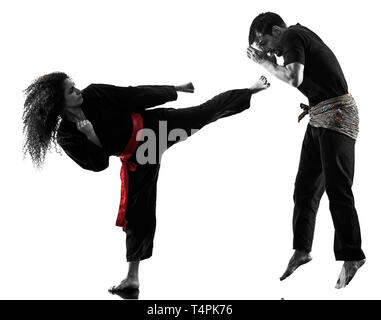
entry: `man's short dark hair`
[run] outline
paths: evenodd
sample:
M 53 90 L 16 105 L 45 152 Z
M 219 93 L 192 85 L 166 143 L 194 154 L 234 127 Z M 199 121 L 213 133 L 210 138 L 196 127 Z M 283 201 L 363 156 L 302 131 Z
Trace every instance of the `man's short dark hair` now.
M 252 23 L 250 28 L 249 37 L 249 45 L 256 41 L 256 32 L 263 34 L 272 34 L 272 30 L 273 26 L 286 27 L 286 25 L 282 18 L 277 14 L 275 13 L 269 12 L 265 12 L 267 13 L 262 13 L 255 18 Z

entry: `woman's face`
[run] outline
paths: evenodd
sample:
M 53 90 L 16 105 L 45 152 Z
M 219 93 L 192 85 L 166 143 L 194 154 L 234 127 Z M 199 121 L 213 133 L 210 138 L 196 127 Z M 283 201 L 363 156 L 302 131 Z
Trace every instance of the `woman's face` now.
M 68 108 L 79 107 L 83 101 L 83 98 L 80 90 L 76 88 L 74 83 L 72 80 L 68 78 L 64 80 L 64 89 L 65 107 Z

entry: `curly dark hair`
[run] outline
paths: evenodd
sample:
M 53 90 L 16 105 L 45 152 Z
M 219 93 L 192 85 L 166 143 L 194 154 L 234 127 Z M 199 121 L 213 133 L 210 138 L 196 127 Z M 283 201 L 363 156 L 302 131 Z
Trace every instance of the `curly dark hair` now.
M 256 32 L 258 32 L 262 34 L 272 34 L 272 30 L 273 26 L 286 27 L 286 25 L 282 18 L 277 14 L 272 12 L 265 12 L 267 13 L 262 13 L 255 18 L 252 23 L 250 28 L 249 35 L 249 45 L 256 41 Z
M 24 144 L 23 145 L 24 156 L 29 153 L 33 163 L 38 169 L 42 167 L 47 152 L 51 147 L 51 142 L 56 148 L 56 136 L 64 104 L 64 80 L 70 77 L 62 72 L 54 72 L 42 76 L 36 79 L 22 92 L 27 96 L 24 104 L 23 121 Z

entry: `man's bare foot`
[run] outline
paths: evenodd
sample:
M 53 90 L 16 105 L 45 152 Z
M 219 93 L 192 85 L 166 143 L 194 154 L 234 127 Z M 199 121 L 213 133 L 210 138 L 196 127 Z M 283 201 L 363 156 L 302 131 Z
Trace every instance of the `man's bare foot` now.
M 252 86 L 249 88 L 250 90 L 253 94 L 266 89 L 270 86 L 270 84 L 265 76 L 261 76 L 257 82 Z
M 364 258 L 363 260 L 355 261 L 345 261 L 335 287 L 337 289 L 345 288 L 353 278 L 356 273 L 360 267 L 364 264 L 366 260 Z
M 311 261 L 312 259 L 311 255 L 309 253 L 297 250 L 295 250 L 294 254 L 290 260 L 286 270 L 284 273 L 280 278 L 281 282 L 282 281 L 291 275 L 298 267 Z
M 119 285 L 111 287 L 108 291 L 112 293 L 123 291 L 130 291 L 139 289 L 139 282 L 138 278 L 129 276 L 127 276 L 127 278 L 121 281 L 121 282 Z
M 175 90 L 181 92 L 194 93 L 195 88 L 194 87 L 193 83 L 191 82 L 181 85 L 177 86 L 175 86 Z

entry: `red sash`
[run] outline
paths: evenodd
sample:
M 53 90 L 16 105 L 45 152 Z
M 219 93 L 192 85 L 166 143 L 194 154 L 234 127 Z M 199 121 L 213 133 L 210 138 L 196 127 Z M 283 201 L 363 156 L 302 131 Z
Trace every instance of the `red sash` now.
M 129 159 L 135 151 L 138 145 L 140 138 L 138 141 L 138 134 L 139 130 L 143 129 L 143 120 L 141 114 L 132 112 L 131 113 L 133 127 L 131 136 L 123 152 L 119 157 L 120 157 L 122 164 L 120 175 L 121 181 L 121 197 L 116 225 L 122 227 L 124 231 L 126 228 L 126 222 L 125 217 L 127 206 L 128 192 L 129 180 L 129 176 L 128 171 L 136 171 L 137 164 L 129 160 Z

